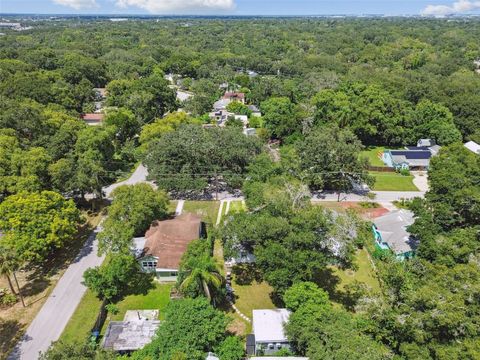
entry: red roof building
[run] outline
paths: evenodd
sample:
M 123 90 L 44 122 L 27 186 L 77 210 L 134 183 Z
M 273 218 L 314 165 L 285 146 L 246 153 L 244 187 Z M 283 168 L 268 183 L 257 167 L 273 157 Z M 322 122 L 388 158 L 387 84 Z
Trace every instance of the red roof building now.
M 223 99 L 224 99 L 232 101 L 238 101 L 244 104 L 245 104 L 245 95 L 244 93 L 234 92 L 226 92 L 223 97 Z
M 89 125 L 95 126 L 100 124 L 102 123 L 104 118 L 104 114 L 102 113 L 85 113 L 87 114 L 82 114 L 81 117 L 84 122 Z

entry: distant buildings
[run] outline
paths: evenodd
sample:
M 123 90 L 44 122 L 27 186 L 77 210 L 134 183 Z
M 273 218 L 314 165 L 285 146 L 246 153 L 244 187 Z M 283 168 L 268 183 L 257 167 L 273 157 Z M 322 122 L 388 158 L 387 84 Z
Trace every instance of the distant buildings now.
M 87 113 L 81 115 L 81 119 L 88 125 L 93 126 L 97 126 L 102 124 L 105 115 L 102 113 Z
M 243 123 L 244 133 L 246 135 L 256 135 L 255 129 L 248 128 L 249 119 L 247 115 L 234 113 L 227 110 L 228 105 L 233 102 L 239 102 L 245 105 L 246 103 L 245 94 L 240 92 L 235 92 L 227 91 L 221 98 L 213 104 L 213 111 L 209 113 L 210 119 L 214 120 L 217 126 L 223 127 L 229 119 L 239 120 Z M 254 105 L 248 105 L 248 109 L 252 112 L 251 115 L 253 117 L 260 117 L 261 113 L 259 109 Z
M 263 309 L 261 310 L 253 310 L 252 330 L 254 338 L 250 335 L 250 340 L 247 339 L 247 349 L 248 351 L 249 341 L 251 347 L 254 342 L 254 353 L 249 355 L 273 355 L 281 349 L 285 348 L 290 350 L 290 345 L 284 331 L 284 326 L 288 321 L 290 315 L 290 311 L 286 309 Z M 250 352 L 252 349 L 250 346 Z
M 22 26 L 21 23 L 2 22 L 0 22 L 0 28 L 8 28 L 17 31 L 23 31 L 32 29 L 34 27 L 28 26 Z

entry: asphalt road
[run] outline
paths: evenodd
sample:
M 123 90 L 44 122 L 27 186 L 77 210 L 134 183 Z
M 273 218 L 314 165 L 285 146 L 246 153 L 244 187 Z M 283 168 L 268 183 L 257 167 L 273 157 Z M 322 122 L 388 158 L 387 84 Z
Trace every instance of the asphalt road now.
M 403 199 L 412 199 L 415 197 L 424 197 L 425 192 L 421 191 L 372 191 L 375 195 L 373 201 L 381 203 L 386 203 Z M 325 192 L 320 194 L 313 196 L 312 201 L 337 201 L 338 197 L 338 194 L 333 192 Z M 340 197 L 340 201 L 349 201 L 354 202 L 365 201 L 368 199 L 364 196 L 352 193 L 341 193 Z
M 110 199 L 111 192 L 116 188 L 122 185 L 132 185 L 140 183 L 148 183 L 154 186 L 152 182 L 147 181 L 148 171 L 146 167 L 141 163 L 135 170 L 132 174 L 127 180 L 120 182 L 107 186 L 102 189 L 106 197 Z
M 39 312 L 28 328 L 25 334 L 8 358 L 8 360 L 34 360 L 39 358 L 39 352 L 45 352 L 52 342 L 58 340 L 65 327 L 75 310 L 87 288 L 82 283 L 84 270 L 97 266 L 103 262 L 104 257 L 97 257 L 97 245 L 96 234 L 99 230 L 97 228 L 90 236 L 75 259 L 65 272 Z

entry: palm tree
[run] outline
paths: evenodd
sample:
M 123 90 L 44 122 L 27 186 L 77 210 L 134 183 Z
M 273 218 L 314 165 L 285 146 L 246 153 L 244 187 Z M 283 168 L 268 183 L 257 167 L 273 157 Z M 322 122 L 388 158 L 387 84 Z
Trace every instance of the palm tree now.
M 212 257 L 204 257 L 198 261 L 193 268 L 187 270 L 186 275 L 179 287 L 180 291 L 184 293 L 196 285 L 199 290 L 212 302 L 212 294 L 221 288 L 223 284 L 223 278 L 220 272 L 219 267 Z

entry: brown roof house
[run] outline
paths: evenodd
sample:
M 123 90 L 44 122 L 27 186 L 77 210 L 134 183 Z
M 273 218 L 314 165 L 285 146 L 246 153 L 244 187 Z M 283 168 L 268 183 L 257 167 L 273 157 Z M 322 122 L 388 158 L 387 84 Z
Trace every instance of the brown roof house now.
M 205 227 L 200 216 L 190 213 L 186 213 L 169 220 L 159 221 L 154 222 L 143 238 L 135 238 L 134 242 L 140 264 L 143 270 L 147 272 L 155 272 L 158 279 L 162 281 L 176 281 L 181 258 L 190 243 L 194 240 L 205 237 Z

